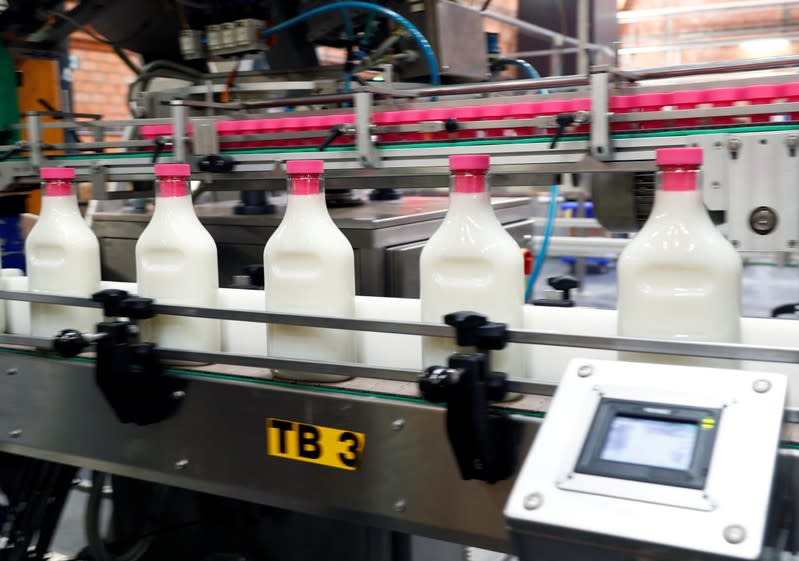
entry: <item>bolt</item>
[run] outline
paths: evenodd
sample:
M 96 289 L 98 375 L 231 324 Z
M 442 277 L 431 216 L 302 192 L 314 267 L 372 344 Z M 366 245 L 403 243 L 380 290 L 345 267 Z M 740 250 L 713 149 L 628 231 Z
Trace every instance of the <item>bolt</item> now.
M 395 420 L 392 423 L 392 430 L 397 431 L 402 431 L 406 423 L 404 419 L 400 418 Z
M 182 400 L 186 395 L 185 391 L 179 390 L 172 392 L 171 397 L 175 400 Z
M 742 526 L 738 525 L 730 525 L 724 529 L 723 533 L 725 540 L 732 544 L 738 544 L 744 541 L 746 537 L 746 531 Z
M 9 431 L 8 435 L 12 438 L 19 438 L 22 434 L 22 430 L 20 429 L 16 429 Z
M 10 376 L 18 374 L 18 369 L 16 368 L 9 368 L 6 373 Z
M 407 503 L 406 503 L 405 499 L 399 499 L 394 503 L 393 508 L 394 511 L 400 513 L 405 511 L 407 507 Z
M 539 493 L 535 492 L 528 495 L 524 498 L 524 508 L 528 510 L 534 510 L 540 507 L 543 503 L 543 496 Z
M 578 368 L 578 369 L 577 373 L 579 377 L 588 377 L 592 375 L 594 370 L 592 365 L 583 365 Z
M 765 393 L 769 391 L 771 387 L 771 383 L 767 380 L 763 379 L 759 379 L 754 381 L 752 387 L 755 392 L 760 393 Z
M 477 458 L 476 457 L 473 461 L 473 468 L 478 471 L 482 471 L 483 469 L 483 464 L 481 460 Z
M 175 461 L 174 468 L 177 470 L 181 470 L 185 469 L 188 465 L 190 460 L 186 459 L 182 459 L 176 462 Z
M 730 243 L 734 246 L 732 247 L 736 247 L 736 248 L 740 246 L 740 241 L 738 240 L 731 240 L 731 242 Z
M 798 247 L 797 246 L 798 242 L 796 241 L 798 240 L 789 240 L 788 242 L 788 246 L 792 248 Z

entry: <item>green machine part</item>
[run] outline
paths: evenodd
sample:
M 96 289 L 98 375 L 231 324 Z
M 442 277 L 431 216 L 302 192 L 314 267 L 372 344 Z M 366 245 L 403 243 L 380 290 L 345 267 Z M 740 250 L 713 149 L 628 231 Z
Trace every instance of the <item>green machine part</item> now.
M 4 42 L 0 41 L 0 136 L 0 143 L 9 144 L 19 140 L 19 132 L 11 127 L 20 123 L 20 115 L 17 91 L 17 74 L 10 51 Z

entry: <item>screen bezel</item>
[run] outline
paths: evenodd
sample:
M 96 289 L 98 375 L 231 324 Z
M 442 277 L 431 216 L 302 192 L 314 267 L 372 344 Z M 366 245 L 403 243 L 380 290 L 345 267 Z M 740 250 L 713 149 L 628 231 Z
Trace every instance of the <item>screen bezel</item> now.
M 681 406 L 681 405 L 602 398 L 599 402 L 595 416 L 579 457 L 574 471 L 578 473 L 695 489 L 704 489 L 706 482 L 721 415 L 720 409 Z M 601 459 L 601 454 L 609 434 L 613 420 L 618 416 L 696 424 L 699 428 L 689 469 L 683 470 Z M 706 419 L 713 419 L 713 423 L 708 423 Z

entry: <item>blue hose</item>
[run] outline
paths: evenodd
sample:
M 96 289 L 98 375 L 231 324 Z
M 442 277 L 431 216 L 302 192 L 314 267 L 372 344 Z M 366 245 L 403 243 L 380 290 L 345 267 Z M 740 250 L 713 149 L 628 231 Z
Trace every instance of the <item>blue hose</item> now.
M 557 213 L 558 203 L 558 184 L 553 184 L 550 188 L 550 199 L 547 214 L 547 221 L 545 227 L 544 234 L 540 249 L 536 256 L 532 272 L 528 280 L 523 301 L 527 303 L 531 298 L 536 280 L 540 274 L 545 260 Z
M 419 29 L 403 16 L 392 10 L 372 3 L 356 1 L 343 1 L 324 5 L 302 13 L 297 16 L 265 30 L 264 35 L 268 37 L 284 30 L 310 18 L 332 11 L 338 11 L 344 9 L 360 9 L 380 14 L 394 20 L 408 31 L 418 45 L 426 60 L 429 70 L 431 83 L 436 86 L 440 85 L 441 81 L 438 60 L 429 43 Z
M 541 77 L 538 71 L 528 62 L 522 59 L 503 59 L 499 61 L 503 66 L 515 66 L 520 69 L 531 79 L 540 79 Z M 548 93 L 547 90 L 538 90 L 539 95 Z

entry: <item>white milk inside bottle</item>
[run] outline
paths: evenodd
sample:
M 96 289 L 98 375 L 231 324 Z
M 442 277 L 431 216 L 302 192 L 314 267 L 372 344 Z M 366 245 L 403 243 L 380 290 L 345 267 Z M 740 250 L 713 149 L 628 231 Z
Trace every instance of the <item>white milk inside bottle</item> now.
M 486 315 L 489 320 L 508 324 L 510 328 L 523 328 L 524 262 L 519 246 L 501 225 L 492 208 L 485 176 L 489 166 L 489 157 L 485 155 L 450 156 L 450 167 L 452 174 L 449 208 L 443 223 L 426 244 L 420 258 L 420 288 L 422 320 L 426 322 L 442 323 L 446 314 L 459 311 L 474 311 Z M 456 352 L 473 352 L 473 349 L 459 349 L 452 339 L 425 337 L 423 341 L 423 366 L 447 365 L 449 356 Z M 520 345 L 510 345 L 504 350 L 492 353 L 492 368 L 517 378 L 525 375 L 523 350 Z
M 42 202 L 40 215 L 25 242 L 26 265 L 30 291 L 66 296 L 89 298 L 100 289 L 101 272 L 99 242 L 80 213 L 74 187 L 75 170 L 71 168 L 42 168 Z M 31 307 L 31 335 L 51 338 L 64 329 L 74 329 L 84 332 L 95 332 L 97 323 L 102 320 L 102 312 L 98 309 L 33 303 Z
M 354 316 L 355 280 L 354 275 L 354 254 L 350 243 L 334 223 L 327 210 L 322 182 L 323 162 L 319 160 L 299 161 L 287 161 L 288 185 L 288 200 L 285 214 L 278 228 L 268 241 L 264 251 L 264 267 L 266 311 L 305 315 L 317 315 L 349 318 Z M 267 344 L 269 356 L 331 362 L 355 362 L 354 334 L 349 331 L 274 324 L 267 324 Z M 347 376 L 328 375 L 311 372 L 281 370 L 274 373 L 282 378 L 322 382 L 343 381 Z
M 701 148 L 669 148 L 656 151 L 659 185 L 652 213 L 642 229 L 625 249 L 618 260 L 618 334 L 624 336 L 707 342 L 740 342 L 741 289 L 742 264 L 738 253 L 713 224 L 705 209 L 701 193 L 698 188 L 703 154 Z M 730 360 L 683 357 L 642 353 L 619 353 L 620 360 L 628 360 L 736 368 L 738 362 Z
M 206 307 L 216 307 L 218 295 L 217 249 L 214 240 L 196 216 L 188 183 L 190 167 L 184 164 L 162 164 L 154 166 L 157 178 L 155 206 L 151 220 L 135 245 L 138 292 L 140 296 L 154 299 L 157 304 Z M 159 316 L 140 323 L 142 341 L 155 343 L 165 348 L 217 352 L 221 350 L 221 336 L 219 320 L 170 316 Z

